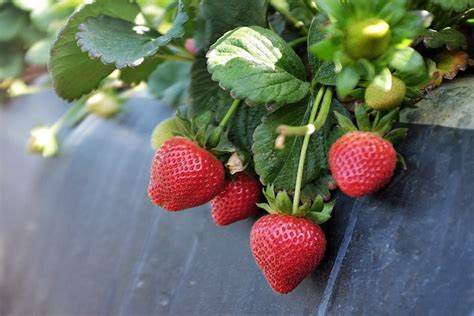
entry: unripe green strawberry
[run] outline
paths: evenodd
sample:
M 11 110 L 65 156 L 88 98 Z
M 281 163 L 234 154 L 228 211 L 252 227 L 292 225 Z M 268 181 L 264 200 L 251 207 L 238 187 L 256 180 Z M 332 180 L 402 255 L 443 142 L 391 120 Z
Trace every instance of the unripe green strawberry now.
M 151 146 L 154 150 L 158 150 L 164 142 L 174 136 L 173 133 L 178 132 L 179 128 L 177 122 L 177 120 L 174 116 L 173 118 L 169 118 L 159 123 L 154 129 L 151 136 L 150 143 L 151 141 Z
M 388 48 L 391 38 L 391 34 L 389 25 L 384 20 L 376 18 L 370 18 L 368 19 L 348 24 L 346 43 L 346 51 L 352 58 L 357 59 L 365 58 L 370 60 L 375 59 L 382 55 Z
M 404 82 L 400 79 L 392 75 L 392 85 L 390 90 L 386 91 L 381 87 L 377 85 L 373 82 L 368 86 L 365 92 L 365 101 L 368 106 L 376 110 L 391 110 L 399 106 L 402 102 L 405 96 L 406 92 L 406 86 Z
M 114 96 L 104 92 L 98 92 L 89 97 L 85 105 L 89 112 L 94 114 L 102 118 L 108 118 L 112 117 L 118 113 L 122 108 L 119 100 Z

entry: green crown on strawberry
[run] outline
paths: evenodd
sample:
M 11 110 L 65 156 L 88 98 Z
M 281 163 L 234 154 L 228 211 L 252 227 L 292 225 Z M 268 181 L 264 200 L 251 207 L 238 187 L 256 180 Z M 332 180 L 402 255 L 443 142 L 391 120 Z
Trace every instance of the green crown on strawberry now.
M 279 294 L 287 294 L 297 287 L 308 275 L 312 273 L 323 259 L 326 247 L 326 241 L 325 234 L 318 225 L 323 223 L 329 219 L 335 203 L 324 203 L 322 196 L 317 196 L 312 203 L 302 203 L 296 210 L 292 210 L 292 200 L 286 191 L 280 191 L 276 194 L 273 186 L 269 186 L 263 191 L 268 203 L 257 204 L 269 213 L 261 218 L 253 225 L 250 237 L 250 241 L 252 252 L 258 265 L 264 274 L 272 289 Z
M 391 142 L 395 142 L 406 136 L 407 129 L 403 128 L 391 130 L 394 119 L 398 113 L 397 108 L 381 118 L 380 112 L 377 112 L 372 125 L 369 115 L 363 105 L 358 105 L 355 110 L 355 114 L 359 129 L 346 117 L 336 112 L 336 117 L 340 126 L 346 133 L 333 144 L 329 152 L 329 166 L 333 177 L 341 191 L 352 197 L 357 197 L 372 193 L 379 190 L 388 183 L 393 175 L 397 161 L 397 154 Z

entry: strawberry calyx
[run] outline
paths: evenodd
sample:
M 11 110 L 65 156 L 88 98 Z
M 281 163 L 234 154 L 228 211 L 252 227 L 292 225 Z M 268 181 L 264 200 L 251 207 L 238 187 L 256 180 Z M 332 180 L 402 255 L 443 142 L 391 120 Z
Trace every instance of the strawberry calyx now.
M 380 111 L 372 111 L 367 105 L 361 104 L 363 105 L 356 105 L 354 112 L 357 126 L 347 117 L 336 111 L 334 113 L 338 124 L 344 133 L 358 131 L 370 132 L 388 140 L 393 144 L 398 143 L 406 137 L 408 129 L 406 128 L 399 128 L 391 129 L 398 116 L 399 110 L 398 108 L 394 109 L 387 113 L 383 113 Z
M 263 189 L 263 193 L 268 203 L 260 203 L 256 205 L 271 214 L 289 215 L 300 218 L 305 218 L 312 221 L 318 225 L 323 223 L 330 219 L 332 210 L 333 210 L 335 204 L 335 200 L 325 203 L 322 197 L 319 195 L 311 202 L 313 203 L 306 202 L 299 204 L 297 209 L 293 211 L 292 199 L 286 191 L 278 191 L 276 194 L 273 184 Z

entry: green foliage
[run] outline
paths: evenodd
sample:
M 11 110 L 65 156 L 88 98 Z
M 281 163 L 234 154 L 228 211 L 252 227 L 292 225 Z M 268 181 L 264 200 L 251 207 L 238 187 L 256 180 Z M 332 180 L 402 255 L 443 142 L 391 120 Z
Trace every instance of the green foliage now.
M 0 43 L 0 52 L 1 50 L 0 59 L 0 81 L 18 76 L 22 72 L 24 62 L 22 56 L 20 49 L 10 45 L 6 44 Z
M 15 38 L 22 30 L 28 22 L 28 17 L 27 13 L 10 4 L 0 5 L 0 29 L 2 30 L 0 33 L 0 42 L 6 42 Z
M 284 148 L 280 149 L 275 148 L 275 140 L 278 136 L 277 131 L 277 127 L 281 125 L 286 125 L 293 126 L 304 125 L 308 123 L 309 114 L 313 101 L 307 98 L 296 104 L 292 104 L 278 110 L 264 117 L 262 123 L 256 128 L 253 139 L 254 143 L 252 148 L 254 156 L 255 169 L 261 180 L 265 184 L 273 184 L 277 190 L 283 189 L 290 191 L 294 189 L 303 137 L 297 136 L 287 136 L 285 140 Z M 323 138 L 323 130 L 311 136 L 307 156 L 302 184 L 303 186 L 309 183 L 316 181 L 323 173 L 325 165 L 325 154 Z
M 226 1 L 218 0 L 201 0 L 196 23 L 195 40 L 196 38 L 197 48 L 206 50 L 220 37 L 226 32 L 241 26 L 260 26 L 264 27 L 267 25 L 266 20 L 266 16 L 268 4 L 268 0 L 230 0 Z
M 132 68 L 125 68 L 120 70 L 120 75 L 119 77 L 121 81 L 127 84 L 137 84 L 143 81 L 147 81 L 150 75 L 162 61 L 162 59 L 155 57 L 149 58 L 144 60 L 138 67 Z
M 92 59 L 77 46 L 76 39 L 76 35 L 79 25 L 84 22 L 87 18 L 102 15 L 120 18 L 127 21 L 132 22 L 140 12 L 139 8 L 135 3 L 131 3 L 126 0 L 98 0 L 94 2 L 83 6 L 70 17 L 66 25 L 60 32 L 51 50 L 50 65 L 50 71 L 52 76 L 54 88 L 59 96 L 67 100 L 74 100 L 91 91 L 98 87 L 101 81 L 114 70 L 114 65 L 104 65 L 99 59 Z
M 431 0 L 431 2 L 440 6 L 443 8 L 448 10 L 461 11 L 465 10 L 465 9 L 474 7 L 474 0 Z
M 212 79 L 218 81 L 220 85 L 228 89 L 233 97 L 244 99 L 250 104 L 259 104 L 274 103 L 281 104 L 297 102 L 306 96 L 309 90 L 309 83 L 305 81 L 305 71 L 302 61 L 286 42 L 275 33 L 267 29 L 259 27 L 241 27 L 227 33 L 212 46 L 207 55 L 208 59 L 208 70 L 212 75 Z
M 77 42 L 83 51 L 88 52 L 90 57 L 95 58 L 100 58 L 103 64 L 115 64 L 116 68 L 121 69 L 125 67 L 135 67 L 142 63 L 144 59 L 155 55 L 160 48 L 170 43 L 173 39 L 180 38 L 184 35 L 184 25 L 189 19 L 189 14 L 187 10 L 189 7 L 189 1 L 185 0 L 181 0 L 178 7 L 178 11 L 172 27 L 166 34 L 161 35 L 156 31 L 145 25 L 137 25 L 132 21 L 123 18 L 106 15 L 101 15 L 87 18 L 84 22 L 80 24 L 79 30 L 76 34 Z
M 190 97 L 189 112 L 191 116 L 199 114 L 209 109 L 213 110 L 218 114 L 218 119 L 222 119 L 225 109 L 231 104 L 232 100 L 229 93 L 220 88 L 218 84 L 212 80 L 211 76 L 207 70 L 206 59 L 202 56 L 198 56 L 191 69 L 191 80 L 189 92 Z
M 190 80 L 191 64 L 187 62 L 169 61 L 170 62 L 165 62 L 159 65 L 151 74 L 148 81 L 148 87 L 151 94 L 173 106 L 176 106 L 185 104 L 188 98 L 187 92 Z
M 244 169 L 257 174 L 264 185 L 267 202 L 259 205 L 269 212 L 290 214 L 320 223 L 328 219 L 334 203 L 327 203 L 335 186 L 328 165 L 329 149 L 345 131 L 358 129 L 383 135 L 392 142 L 398 142 L 406 136 L 406 129 L 391 129 L 398 116 L 398 109 L 388 112 L 389 108 L 376 108 L 368 96 L 374 86 L 381 91 L 374 99 L 390 100 L 395 94 L 392 89 L 395 77 L 401 88 L 395 106 L 404 107 L 408 97 L 417 96 L 426 86 L 440 84 L 441 77 L 452 78 L 468 64 L 467 30 L 461 24 L 467 17 L 463 12 L 473 0 L 432 1 L 386 0 L 226 0 L 96 0 L 83 6 L 73 13 L 54 41 L 49 62 L 55 90 L 61 98 L 86 100 L 93 89 L 120 90 L 145 82 L 151 95 L 174 106 L 181 106 L 164 133 L 163 128 L 155 130 L 153 146 L 157 148 L 167 137 L 177 135 L 193 139 L 229 166 L 230 173 Z M 14 0 L 18 7 L 2 4 L 18 18 L 0 19 L 0 25 L 13 25 L 0 36 L 0 41 L 19 37 L 29 49 L 25 59 L 29 64 L 42 65 L 51 31 L 80 0 L 67 0 L 57 3 L 46 0 L 39 2 L 35 8 L 26 0 Z M 0 45 L 5 52 L 0 57 L 0 78 L 16 76 L 21 71 L 24 60 L 15 56 L 21 45 L 5 45 L 3 41 Z M 30 19 L 35 26 L 22 22 L 21 15 L 31 9 Z M 194 41 L 197 51 L 186 51 L 190 39 Z M 333 89 L 327 86 L 334 86 L 341 99 L 332 98 Z M 438 20 L 426 30 L 434 15 Z M 43 153 L 43 148 L 33 146 L 36 152 Z M 353 118 L 346 108 L 355 109 Z M 108 76 L 118 68 L 119 75 Z M 435 8 L 434 14 L 422 10 Z M 426 51 L 433 60 L 423 58 Z
M 467 48 L 467 41 L 465 35 L 459 31 L 451 27 L 447 27 L 438 32 L 438 31 L 432 29 L 428 29 L 424 31 L 423 35 L 423 39 L 425 44 L 427 48 L 439 48 L 445 46 L 450 50 L 457 50 L 463 48 Z
M 418 85 L 423 77 L 420 73 L 422 67 L 417 63 L 409 63 L 401 66 L 397 59 L 401 56 L 400 50 L 407 47 L 423 30 L 425 18 L 415 12 L 406 11 L 406 0 L 389 1 L 379 0 L 374 1 L 364 0 L 356 0 L 349 2 L 342 2 L 335 0 L 322 0 L 317 3 L 324 13 L 335 20 L 323 29 L 315 27 L 320 32 L 326 32 L 325 37 L 317 33 L 311 43 L 311 52 L 322 60 L 332 62 L 336 65 L 337 79 L 336 78 L 337 91 L 340 96 L 346 96 L 359 84 L 360 80 L 371 81 L 389 66 L 395 64 L 402 68 L 405 75 L 418 74 L 418 80 L 411 79 Z
M 316 55 L 309 53 L 308 57 L 312 72 L 313 76 L 318 83 L 326 85 L 336 85 L 336 75 L 334 65 L 331 61 L 327 61 L 317 57 Z M 328 17 L 322 14 L 317 14 L 314 18 L 311 23 L 308 36 L 308 48 L 315 44 L 321 41 L 325 38 L 324 28 L 329 22 Z

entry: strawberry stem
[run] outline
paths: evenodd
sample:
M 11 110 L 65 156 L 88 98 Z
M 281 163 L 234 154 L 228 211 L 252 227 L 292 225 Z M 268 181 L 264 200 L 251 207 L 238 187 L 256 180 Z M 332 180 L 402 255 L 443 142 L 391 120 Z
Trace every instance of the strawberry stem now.
M 235 99 L 222 120 L 219 125 L 219 127 L 224 128 L 232 116 L 235 112 L 241 102 L 241 100 L 239 99 Z
M 299 159 L 295 189 L 294 197 L 293 201 L 292 210 L 293 213 L 297 212 L 299 204 L 303 177 L 305 160 L 306 160 L 306 156 L 311 134 L 306 133 L 304 137 L 300 155 Z M 308 124 L 312 124 L 315 121 L 316 115 L 322 98 L 325 91 L 324 85 L 319 91 L 313 103 L 313 107 L 311 111 Z
M 194 58 L 189 56 L 180 54 L 181 55 L 161 54 L 156 54 L 158 55 L 154 55 L 154 57 L 165 60 L 170 61 L 182 61 L 193 62 L 194 60 Z
M 238 99 L 234 99 L 230 107 L 227 111 L 224 117 L 216 128 L 213 130 L 211 135 L 207 143 L 209 146 L 214 147 L 218 144 L 220 140 L 225 127 L 237 109 L 242 100 Z
M 288 42 L 288 45 L 292 47 L 293 49 L 296 45 L 297 46 L 303 43 L 306 43 L 308 37 L 307 36 L 303 36 L 303 37 L 298 38 L 292 41 Z
M 86 116 L 89 114 L 85 106 L 86 98 L 83 97 L 77 101 L 71 106 L 69 108 L 50 128 L 55 133 L 57 133 L 66 125 L 70 126 L 68 127 L 74 126 L 82 120 Z

